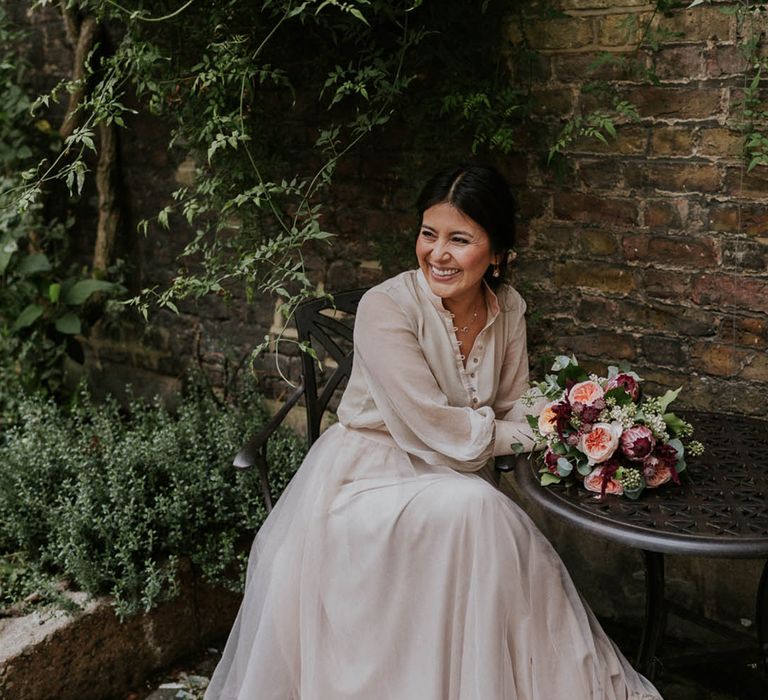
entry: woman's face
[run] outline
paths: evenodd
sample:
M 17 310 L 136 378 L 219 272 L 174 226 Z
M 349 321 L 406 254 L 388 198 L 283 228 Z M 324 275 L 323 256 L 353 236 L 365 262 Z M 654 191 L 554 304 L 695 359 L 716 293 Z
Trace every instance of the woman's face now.
M 495 262 L 497 257 L 492 251 L 489 236 L 482 227 L 449 203 L 440 203 L 428 208 L 423 215 L 421 227 L 416 246 L 416 253 L 419 265 L 434 294 L 450 302 L 473 301 L 480 292 L 483 277 L 489 266 Z

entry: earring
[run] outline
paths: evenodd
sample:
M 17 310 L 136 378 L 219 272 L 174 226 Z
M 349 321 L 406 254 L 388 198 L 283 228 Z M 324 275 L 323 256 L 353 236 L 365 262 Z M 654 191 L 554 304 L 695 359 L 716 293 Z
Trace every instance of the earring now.
M 493 268 L 492 276 L 497 279 L 500 275 L 500 271 L 498 263 L 494 263 Z

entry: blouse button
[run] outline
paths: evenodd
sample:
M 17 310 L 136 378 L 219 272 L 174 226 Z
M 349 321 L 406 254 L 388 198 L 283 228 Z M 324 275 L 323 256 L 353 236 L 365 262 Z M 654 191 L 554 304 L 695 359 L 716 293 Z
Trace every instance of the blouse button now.
M 472 400 L 474 404 L 477 404 L 478 402 L 478 398 L 476 397 L 475 396 Z
M 477 373 L 473 372 L 469 375 L 473 378 L 475 378 L 476 374 Z
M 479 362 L 478 358 L 474 358 L 473 361 L 473 363 L 477 363 Z

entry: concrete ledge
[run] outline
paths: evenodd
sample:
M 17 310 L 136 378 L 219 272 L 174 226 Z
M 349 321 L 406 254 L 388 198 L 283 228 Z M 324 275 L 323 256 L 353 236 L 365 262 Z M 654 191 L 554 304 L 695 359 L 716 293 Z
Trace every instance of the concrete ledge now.
M 135 616 L 122 623 L 117 619 L 108 598 L 90 600 L 82 612 L 70 615 L 61 612 L 45 615 L 36 612 L 24 617 L 0 619 L 0 698 L 12 700 L 113 700 L 139 685 L 152 672 L 221 639 L 227 634 L 236 614 L 240 600 L 239 595 L 203 584 L 187 572 L 182 577 L 180 596 L 175 600 L 161 605 L 149 613 Z M 77 593 L 71 596 L 81 604 L 86 600 L 85 594 Z

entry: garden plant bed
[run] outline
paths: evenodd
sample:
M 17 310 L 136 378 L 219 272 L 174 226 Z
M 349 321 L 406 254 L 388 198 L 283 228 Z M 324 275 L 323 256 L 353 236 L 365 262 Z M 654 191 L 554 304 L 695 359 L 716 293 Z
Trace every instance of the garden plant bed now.
M 18 700 L 104 700 L 123 697 L 154 671 L 191 654 L 227 634 L 240 601 L 240 595 L 204 584 L 188 571 L 181 577 L 180 594 L 175 600 L 163 603 L 148 613 L 132 616 L 121 622 L 115 614 L 110 599 L 105 597 L 88 600 L 85 593 L 66 593 L 83 609 L 75 614 L 35 611 L 26 616 L 0 619 L 0 697 Z

